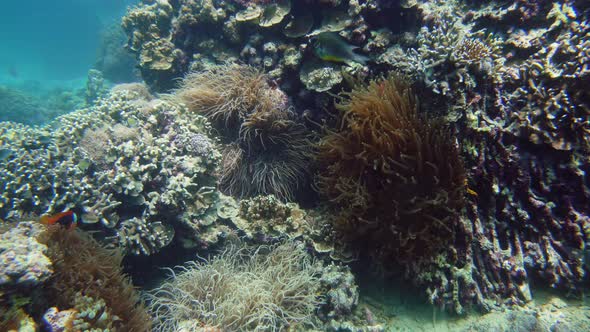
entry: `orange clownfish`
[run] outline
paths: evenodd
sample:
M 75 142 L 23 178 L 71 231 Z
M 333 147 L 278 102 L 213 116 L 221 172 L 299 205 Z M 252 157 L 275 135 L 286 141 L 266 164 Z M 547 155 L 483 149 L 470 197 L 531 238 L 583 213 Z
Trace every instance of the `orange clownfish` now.
M 40 219 L 40 223 L 47 225 L 60 225 L 66 229 L 70 230 L 75 228 L 78 222 L 78 217 L 73 211 L 69 210 L 68 211 L 57 213 L 53 215 L 43 215 Z

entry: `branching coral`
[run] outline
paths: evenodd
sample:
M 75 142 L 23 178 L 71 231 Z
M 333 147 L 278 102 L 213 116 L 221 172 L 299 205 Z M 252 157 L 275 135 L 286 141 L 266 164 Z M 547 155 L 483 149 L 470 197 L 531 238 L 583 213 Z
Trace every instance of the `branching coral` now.
M 136 217 L 131 219 L 125 220 L 120 223 L 117 228 L 116 235 L 110 239 L 115 246 L 123 249 L 125 254 L 129 252 L 135 255 L 150 255 L 169 245 L 173 238 L 175 233 L 173 228 L 169 225 L 158 221 L 148 221 Z
M 21 219 L 25 213 L 49 214 L 75 208 L 80 214 L 82 228 L 91 227 L 99 231 L 96 235 L 100 240 L 118 233 L 116 244 L 123 246 L 124 252 L 149 255 L 158 251 L 174 240 L 172 228 L 176 226 L 169 216 L 177 215 L 183 224 L 202 217 L 193 207 L 201 200 L 200 190 L 215 184 L 214 172 L 220 157 L 216 142 L 208 138 L 211 127 L 205 117 L 188 113 L 185 109 L 171 103 L 152 98 L 143 85 L 126 85 L 117 87 L 108 97 L 102 98 L 91 108 L 73 112 L 56 119 L 55 123 L 39 128 L 0 122 L 0 138 L 5 144 L 3 153 L 6 158 L 0 158 L 0 218 L 11 221 Z
M 336 227 L 345 240 L 364 247 L 370 255 L 376 256 L 384 265 L 392 259 L 402 263 L 429 256 L 453 241 L 460 208 L 462 207 L 465 173 L 456 145 L 441 122 L 419 115 L 408 85 L 394 74 L 388 78 L 373 81 L 367 86 L 357 86 L 352 92 L 343 94 L 336 106 L 342 113 L 339 127 L 329 132 L 320 142 L 318 156 L 321 168 L 317 177 L 317 186 L 320 192 L 338 208 L 344 211 L 336 223 Z
M 248 197 L 260 194 L 273 194 L 283 199 L 291 199 L 297 186 L 305 180 L 311 147 L 310 134 L 304 126 L 296 122 L 295 114 L 290 108 L 286 95 L 279 89 L 271 85 L 265 75 L 253 67 L 240 65 L 223 65 L 201 72 L 194 72 L 187 75 L 175 93 L 175 97 L 186 105 L 190 110 L 204 115 L 209 118 L 228 145 L 225 150 L 220 176 L 220 189 L 226 193 L 240 197 Z
M 150 320 L 133 286 L 127 277 L 123 274 L 121 264 L 123 257 L 118 250 L 108 250 L 102 247 L 88 235 L 81 232 L 66 230 L 58 227 L 48 229 L 46 233 L 41 235 L 49 250 L 48 254 L 52 260 L 55 272 L 48 285 L 49 297 L 58 308 L 73 308 L 76 304 L 76 299 L 81 291 L 84 296 L 104 300 L 111 313 L 121 319 L 112 324 L 118 331 L 150 331 Z
M 178 331 L 181 327 L 188 331 L 195 331 L 205 327 L 236 331 L 279 331 L 294 323 L 307 323 L 318 303 L 316 295 L 320 285 L 316 267 L 302 246 L 292 243 L 288 243 L 279 246 L 271 247 L 261 247 L 253 252 L 245 249 L 225 251 L 222 255 L 207 262 L 193 262 L 173 273 L 172 279 L 166 282 L 149 295 L 151 311 L 156 318 L 155 331 Z

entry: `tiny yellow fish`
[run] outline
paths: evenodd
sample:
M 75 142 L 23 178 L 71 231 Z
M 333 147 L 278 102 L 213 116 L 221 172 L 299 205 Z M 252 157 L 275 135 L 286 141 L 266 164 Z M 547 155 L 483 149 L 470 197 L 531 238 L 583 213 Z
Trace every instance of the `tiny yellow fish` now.
M 466 187 L 466 192 L 471 195 L 475 197 L 478 197 L 478 193 L 474 190 L 470 188 L 469 189 L 468 180 L 466 179 L 464 180 L 464 184 Z

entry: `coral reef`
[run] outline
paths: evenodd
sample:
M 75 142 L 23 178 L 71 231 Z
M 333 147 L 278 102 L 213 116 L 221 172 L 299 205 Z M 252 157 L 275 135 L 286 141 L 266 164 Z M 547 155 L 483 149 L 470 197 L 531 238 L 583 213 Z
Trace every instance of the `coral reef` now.
M 60 115 L 66 114 L 76 109 L 91 105 L 95 98 L 102 95 L 107 91 L 105 83 L 100 72 L 95 70 L 90 70 L 86 83 L 86 87 L 80 86 L 67 86 L 61 87 L 55 86 L 49 87 L 37 81 L 25 81 L 21 83 L 15 83 L 8 85 L 0 85 L 0 103 L 2 106 L 2 112 L 0 112 L 0 121 L 8 121 L 32 125 L 44 125 L 50 122 Z
M 171 79 L 180 74 L 182 67 L 182 51 L 175 50 L 168 34 L 173 16 L 173 7 L 166 1 L 149 1 L 133 9 L 130 9 L 127 15 L 122 22 L 123 29 L 129 38 L 128 43 L 128 47 L 132 52 L 137 52 L 139 65 L 144 80 L 150 84 L 154 84 L 165 85 L 168 81 L 168 88 L 172 87 L 171 83 Z
M 311 269 L 310 256 L 299 247 L 281 255 L 301 259 L 294 266 L 282 265 L 275 269 L 309 267 L 308 305 L 294 317 L 280 316 L 277 307 L 266 307 L 269 329 L 360 330 L 359 321 L 370 324 L 365 330 L 380 330 L 370 311 L 358 313 L 358 294 L 353 277 L 343 264 L 369 256 L 385 272 L 400 273 L 436 306 L 461 314 L 473 308 L 486 311 L 509 305 L 523 305 L 510 316 L 524 328 L 577 328 L 577 322 L 560 320 L 560 306 L 529 312 L 533 282 L 579 296 L 587 282 L 590 229 L 590 92 L 590 23 L 588 1 L 575 0 L 546 1 L 340 0 L 142 0 L 123 17 L 122 28 L 145 84 L 119 85 L 106 94 L 105 83 L 130 74 L 131 61 L 120 47 L 121 33 L 111 29 L 105 38 L 96 70 L 90 72 L 86 90 L 58 90 L 33 96 L 14 88 L 0 88 L 4 119 L 27 123 L 0 122 L 0 215 L 5 229 L 28 217 L 73 210 L 80 216 L 79 226 L 109 248 L 122 251 L 98 256 L 121 264 L 121 255 L 162 257 L 181 251 L 206 255 L 239 238 L 251 245 L 274 245 L 285 240 L 303 242 L 319 260 Z M 78 281 L 65 279 L 64 265 L 71 252 L 58 253 L 57 243 L 48 249 L 34 238 L 32 228 L 24 224 L 0 234 L 0 330 L 33 327 L 47 309 L 45 329 L 118 329 L 125 316 L 109 294 L 80 292 L 79 285 L 95 277 L 82 276 L 90 267 L 82 266 Z M 252 262 L 243 250 L 185 267 L 161 287 L 164 304 L 154 307 L 161 329 L 172 327 L 187 330 L 226 328 L 225 323 L 253 327 L 224 312 L 217 316 L 198 304 L 171 289 L 178 282 L 191 291 L 202 292 L 216 270 L 229 271 L 250 282 L 242 268 L 259 267 L 278 247 L 261 247 Z M 33 312 L 28 291 L 23 298 L 12 296 L 14 287 L 52 285 L 60 278 L 71 284 L 62 303 L 48 303 L 40 312 Z M 307 179 L 317 166 L 309 162 L 315 136 L 309 128 L 329 128 L 319 145 L 317 188 L 327 203 L 308 209 L 287 201 L 310 202 Z M 190 317 L 179 317 L 166 306 L 188 303 Z M 338 40 L 342 53 L 316 42 L 328 36 Z M 41 127 L 32 127 L 83 105 L 87 106 Z M 408 82 L 378 76 L 394 71 L 408 78 Z M 369 85 L 353 85 L 372 76 Z M 352 92 L 335 95 L 338 90 L 352 88 Z M 480 329 L 497 328 L 490 321 Z M 171 92 L 160 97 L 149 92 Z
M 113 24 L 105 28 L 101 34 L 101 38 L 96 61 L 94 67 L 103 73 L 105 79 L 113 83 L 121 83 L 139 81 L 140 77 L 139 73 L 136 68 L 137 64 L 135 58 L 124 46 L 127 40 L 127 37 L 120 24 Z
M 126 252 L 137 254 L 152 254 L 171 242 L 174 231 L 169 217 L 191 210 L 179 224 L 190 222 L 202 212 L 193 206 L 202 200 L 199 190 L 215 184 L 214 172 L 220 157 L 214 142 L 204 135 L 211 129 L 204 118 L 194 114 L 186 115 L 181 107 L 168 102 L 153 99 L 142 85 L 127 85 L 114 88 L 109 98 L 101 99 L 95 106 L 60 117 L 51 125 L 35 128 L 8 123 L 0 124 L 2 135 L 8 157 L 1 160 L 0 182 L 3 192 L 0 202 L 0 216 L 6 220 L 18 220 L 24 213 L 34 213 L 38 215 L 72 209 L 80 212 L 83 225 L 102 229 L 100 237 L 116 245 L 123 245 Z
M 465 174 L 457 147 L 442 122 L 419 115 L 415 102 L 407 84 L 393 74 L 387 78 L 373 81 L 367 86 L 357 86 L 349 93 L 343 95 L 336 106 L 342 112 L 340 122 L 321 139 L 318 149 L 319 171 L 317 178 L 317 188 L 336 208 L 339 214 L 335 221 L 335 227 L 344 241 L 369 255 L 374 256 L 376 263 L 386 270 L 391 269 L 393 262 L 409 265 L 430 258 L 440 250 L 454 243 L 463 201 Z
M 127 13 L 123 20 L 123 26 L 129 39 L 128 46 L 137 56 L 143 77 L 154 90 L 161 91 L 172 89 L 171 79 L 181 77 L 192 68 L 202 66 L 203 62 L 216 64 L 236 60 L 268 70 L 271 77 L 285 83 L 286 88 L 299 89 L 298 71 L 305 62 L 316 60 L 311 51 L 310 38 L 324 32 L 340 32 L 347 42 L 362 48 L 370 41 L 365 35 L 368 29 L 365 18 L 381 11 L 376 4 L 333 1 L 296 1 L 287 0 L 273 1 L 204 1 L 185 0 L 181 1 L 143 1 Z M 324 71 L 318 70 L 314 79 L 334 83 L 333 79 L 319 77 Z M 323 62 L 324 66 L 340 71 L 341 66 Z M 381 31 L 389 31 L 389 27 L 380 24 Z M 372 52 L 378 46 L 368 46 L 367 51 Z M 319 15 L 309 15 L 315 10 Z M 372 39 L 372 45 L 379 44 Z
M 583 87 L 588 81 L 586 46 L 588 42 L 587 5 L 568 1 L 553 3 L 541 1 L 504 4 L 492 3 L 477 5 L 455 1 L 415 1 L 412 7 L 425 24 L 414 37 L 399 36 L 401 44 L 390 47 L 378 61 L 389 68 L 398 69 L 413 77 L 426 104 L 444 114 L 447 119 L 454 122 L 468 173 L 469 198 L 465 215 L 457 231 L 465 240 L 465 245 L 453 246 L 453 252 L 441 253 L 437 263 L 429 266 L 416 264 L 411 268 L 416 272 L 416 283 L 429 285 L 427 291 L 432 302 L 458 312 L 473 305 L 484 310 L 507 304 L 522 304 L 532 299 L 530 284 L 533 278 L 544 281 L 545 285 L 577 293 L 585 274 L 582 256 L 588 242 L 589 195 L 587 173 L 590 168 L 588 157 L 588 92 Z M 489 26 L 497 27 L 491 36 Z M 524 22 L 514 28 L 515 21 Z
M 303 186 L 307 173 L 307 163 L 310 158 L 311 136 L 305 126 L 297 122 L 297 117 L 290 107 L 286 94 L 276 87 L 271 86 L 267 76 L 251 66 L 229 64 L 221 66 L 216 66 L 206 71 L 192 72 L 183 79 L 174 96 L 185 104 L 192 111 L 206 116 L 213 124 L 227 144 L 223 152 L 220 173 L 220 190 L 227 194 L 239 197 L 249 197 L 261 194 L 273 194 L 282 199 L 293 199 L 297 186 Z
M 230 250 L 206 262 L 192 262 L 173 273 L 172 278 L 153 291 L 149 297 L 151 310 L 155 318 L 155 329 L 159 331 L 198 330 L 199 328 L 262 331 L 278 331 L 292 325 L 309 323 L 314 310 L 318 303 L 316 293 L 319 287 L 318 276 L 318 267 L 302 247 L 294 243 L 289 243 L 278 246 L 270 247 L 260 247 L 254 252 L 243 249 Z
M 59 115 L 65 113 L 65 111 L 49 107 L 41 98 L 32 95 L 20 90 L 6 86 L 0 86 L 0 103 L 2 106 L 2 111 L 0 115 L 0 121 L 11 121 L 33 125 L 45 123 Z
M 92 69 L 88 71 L 88 76 L 86 84 L 86 104 L 91 105 L 100 97 L 106 94 L 108 90 L 105 85 L 103 74 L 100 70 Z
M 250 199 L 240 200 L 237 214 L 231 219 L 236 228 L 243 232 L 246 239 L 250 239 L 262 243 L 272 242 L 284 237 L 289 238 L 296 238 L 304 235 L 309 235 L 312 227 L 306 219 L 306 213 L 294 203 L 283 203 L 274 196 L 257 196 Z

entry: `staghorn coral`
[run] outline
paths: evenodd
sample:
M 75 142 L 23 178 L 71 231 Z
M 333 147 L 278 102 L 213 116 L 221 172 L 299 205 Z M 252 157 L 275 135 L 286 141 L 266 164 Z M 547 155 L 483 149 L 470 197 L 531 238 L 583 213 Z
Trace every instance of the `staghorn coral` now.
M 301 246 L 294 243 L 287 243 L 282 245 L 270 247 L 261 247 L 254 251 L 243 249 L 226 250 L 222 255 L 205 262 L 192 262 L 172 273 L 172 278 L 157 288 L 148 296 L 151 311 L 155 319 L 155 331 L 176 331 L 181 328 L 188 330 L 196 330 L 203 328 L 242 331 L 279 331 L 293 324 L 302 324 L 309 323 L 314 310 L 319 303 L 315 295 L 319 288 L 318 267 Z
M 48 246 L 48 255 L 53 263 L 54 273 L 47 286 L 47 297 L 57 308 L 71 308 L 75 307 L 81 292 L 84 296 L 96 299 L 102 299 L 112 314 L 120 318 L 112 322 L 113 329 L 123 331 L 150 331 L 150 319 L 129 279 L 123 274 L 121 264 L 123 257 L 119 251 L 106 249 L 88 235 L 79 231 L 69 231 L 59 227 L 49 227 L 45 233 L 40 235 L 40 240 Z
M 405 264 L 430 258 L 439 250 L 453 243 L 463 201 L 465 174 L 457 148 L 448 131 L 441 122 L 420 116 L 407 83 L 394 75 L 373 81 L 366 86 L 357 86 L 349 93 L 344 93 L 336 106 L 342 113 L 340 121 L 335 130 L 329 130 L 319 143 L 318 159 L 320 166 L 316 181 L 319 192 L 336 208 L 341 210 L 335 226 L 343 240 L 373 256 L 387 271 L 393 261 Z
M 219 188 L 225 193 L 240 197 L 248 197 L 260 194 L 273 194 L 283 199 L 292 199 L 297 186 L 304 181 L 307 174 L 307 162 L 310 156 L 311 136 L 305 126 L 296 122 L 297 119 L 288 102 L 286 95 L 279 89 L 270 85 L 267 76 L 251 66 L 228 64 L 200 72 L 191 72 L 182 82 L 173 95 L 194 112 L 205 115 L 212 122 L 227 144 L 223 154 L 223 159 L 221 163 Z
M 473 63 L 484 61 L 492 56 L 492 51 L 488 45 L 484 42 L 479 39 L 471 38 L 463 38 L 455 50 L 453 55 L 458 62 Z

